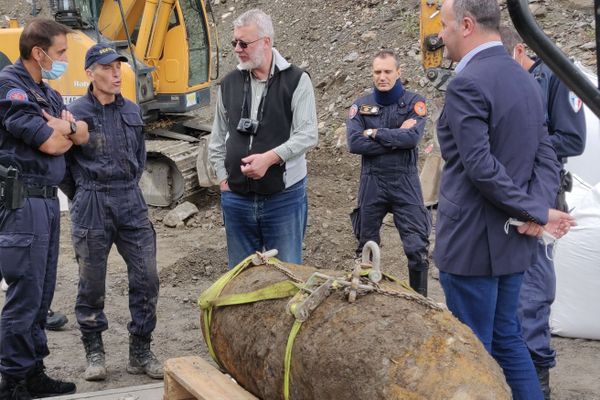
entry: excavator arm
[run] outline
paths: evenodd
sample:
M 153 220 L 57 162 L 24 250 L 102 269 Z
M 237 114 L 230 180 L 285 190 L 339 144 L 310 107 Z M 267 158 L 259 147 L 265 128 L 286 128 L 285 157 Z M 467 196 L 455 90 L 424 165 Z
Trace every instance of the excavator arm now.
M 421 62 L 427 78 L 435 88 L 444 91 L 453 73 L 453 69 L 443 67 L 443 41 L 437 36 L 441 30 L 441 7 L 444 0 L 420 0 L 420 32 L 421 54 Z

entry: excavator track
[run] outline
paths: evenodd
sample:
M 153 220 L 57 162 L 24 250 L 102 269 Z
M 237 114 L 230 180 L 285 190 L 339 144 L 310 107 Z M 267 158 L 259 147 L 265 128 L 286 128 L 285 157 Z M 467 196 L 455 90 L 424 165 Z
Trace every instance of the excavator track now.
M 146 166 L 140 184 L 145 200 L 150 205 L 164 207 L 172 206 L 183 199 L 199 192 L 203 187 L 212 186 L 215 180 L 210 177 L 214 176 L 207 160 L 208 135 L 198 138 L 198 142 L 191 142 L 183 140 L 146 140 L 147 159 Z M 197 164 L 203 165 L 201 171 Z

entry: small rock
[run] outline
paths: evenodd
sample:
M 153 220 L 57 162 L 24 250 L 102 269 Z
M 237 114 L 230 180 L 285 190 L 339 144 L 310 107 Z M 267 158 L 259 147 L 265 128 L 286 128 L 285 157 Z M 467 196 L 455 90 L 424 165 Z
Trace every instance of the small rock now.
M 594 2 L 589 0 L 565 0 L 566 6 L 572 8 L 582 10 L 586 10 L 593 11 L 594 6 Z
M 328 84 L 329 83 L 325 80 L 323 80 L 316 84 L 318 85 L 314 86 L 318 89 L 320 89 L 326 87 Z
M 373 31 L 366 31 L 368 32 L 364 32 L 361 36 L 361 40 L 362 40 L 365 42 L 374 40 L 377 36 L 377 33 Z
M 191 202 L 184 202 L 168 213 L 165 217 L 163 221 L 164 225 L 168 227 L 175 227 L 181 224 L 183 225 L 184 221 L 191 216 L 195 215 L 199 212 L 198 208 Z
M 580 46 L 581 49 L 588 50 L 595 50 L 596 48 L 596 42 L 594 41 L 590 41 Z
M 346 125 L 345 123 L 335 130 L 334 134 L 334 138 L 336 142 L 335 146 L 336 148 L 340 148 L 346 146 Z
M 355 51 L 354 51 L 352 52 L 343 58 L 343 61 L 346 62 L 353 62 L 359 59 L 359 53 Z
M 532 13 L 536 18 L 540 18 L 545 16 L 546 14 L 546 9 L 545 5 L 538 3 L 534 4 L 530 4 L 529 8 Z

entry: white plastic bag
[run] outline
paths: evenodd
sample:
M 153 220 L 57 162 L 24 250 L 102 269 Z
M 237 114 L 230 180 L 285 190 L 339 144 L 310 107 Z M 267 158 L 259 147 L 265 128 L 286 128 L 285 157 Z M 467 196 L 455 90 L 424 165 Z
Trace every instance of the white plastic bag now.
M 557 282 L 556 299 L 551 309 L 550 324 L 552 334 L 568 337 L 594 339 L 600 340 L 600 182 L 594 186 L 587 185 L 579 176 L 574 175 L 573 190 L 567 194 L 567 201 L 577 222 L 577 226 L 572 228 L 569 233 L 559 240 L 555 246 L 554 262 Z

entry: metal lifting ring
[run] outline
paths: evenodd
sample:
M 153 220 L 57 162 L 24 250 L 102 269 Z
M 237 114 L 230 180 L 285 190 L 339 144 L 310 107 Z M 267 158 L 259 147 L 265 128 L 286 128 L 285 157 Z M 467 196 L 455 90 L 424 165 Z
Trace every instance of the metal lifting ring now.
M 372 282 L 377 283 L 383 278 L 380 267 L 380 249 L 378 245 L 373 241 L 367 241 L 363 247 L 362 256 L 362 265 L 369 266 L 372 268 L 368 275 L 369 278 Z
M 264 265 L 268 263 L 268 259 L 274 257 L 278 255 L 278 250 L 276 249 L 272 249 L 261 253 L 261 252 L 256 251 L 255 256 L 251 259 L 252 264 L 256 266 L 260 265 Z

